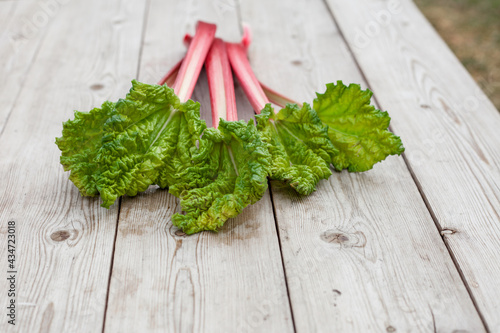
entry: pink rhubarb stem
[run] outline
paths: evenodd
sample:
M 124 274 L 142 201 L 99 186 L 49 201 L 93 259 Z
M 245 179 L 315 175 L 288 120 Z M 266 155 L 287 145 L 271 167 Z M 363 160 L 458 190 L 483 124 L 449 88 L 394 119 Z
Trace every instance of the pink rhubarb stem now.
M 212 112 L 213 127 L 217 128 L 219 123 L 219 118 L 230 121 L 237 121 L 237 113 L 234 88 L 234 84 L 232 76 L 231 68 L 227 54 L 225 43 L 220 39 L 216 37 L 208 53 L 205 63 L 209 88 Z
M 188 101 L 192 94 L 202 68 L 209 50 L 215 37 L 216 25 L 199 21 L 196 28 L 196 33 L 191 41 L 185 58 L 180 67 L 175 81 L 173 85 L 174 91 L 182 102 Z
M 259 83 L 268 99 L 274 104 L 283 107 L 285 107 L 287 103 L 296 104 L 300 107 L 302 107 L 302 104 L 295 101 L 286 96 L 285 96 L 269 87 L 259 81 Z M 181 64 L 184 59 L 181 59 L 158 83 L 159 86 L 165 84 L 168 86 L 172 86 L 176 79 Z
M 253 38 L 250 26 L 245 23 L 243 23 L 243 35 L 241 41 L 241 43 L 245 49 L 245 51 L 247 50 L 251 43 Z
M 295 101 L 286 96 L 283 95 L 269 87 L 259 81 L 259 83 L 268 99 L 274 104 L 283 107 L 285 107 L 287 103 L 296 104 L 300 107 L 302 107 L 302 104 Z M 171 87 L 175 81 L 178 74 L 179 69 L 183 59 L 177 63 L 158 83 L 159 86 L 165 84 Z
M 283 107 L 285 107 L 287 103 L 296 104 L 300 107 L 303 105 L 287 97 L 265 85 L 259 81 L 260 86 L 269 100 L 274 104 Z M 184 60 L 185 59 L 181 59 L 158 83 L 160 85 L 166 84 L 171 87 L 174 83 L 178 74 L 181 65 Z M 243 37 L 241 43 L 246 50 L 251 42 L 251 32 L 248 26 L 244 26 L 244 32 Z M 184 44 L 188 47 L 190 44 L 192 39 L 192 35 L 186 34 L 184 38 Z
M 245 46 L 239 43 L 226 43 L 227 51 L 231 66 L 254 110 L 258 115 L 266 104 L 271 102 L 265 94 L 251 67 L 246 54 Z

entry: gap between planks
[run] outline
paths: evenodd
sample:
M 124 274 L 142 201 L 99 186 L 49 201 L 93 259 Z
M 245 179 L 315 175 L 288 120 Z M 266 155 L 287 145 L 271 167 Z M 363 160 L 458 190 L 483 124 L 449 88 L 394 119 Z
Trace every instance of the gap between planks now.
M 292 323 L 294 332 L 297 332 L 294 314 L 293 306 L 290 295 L 290 290 L 287 278 L 286 270 L 283 253 L 281 237 L 279 226 L 278 224 L 273 191 L 271 186 L 271 182 L 268 178 L 268 187 L 269 191 L 273 215 L 275 223 L 277 238 L 279 248 L 282 267 L 283 272 L 284 276 L 286 291 L 291 314 Z
M 115 232 L 113 241 L 113 245 L 111 255 L 111 260 L 108 277 L 108 282 L 107 289 L 106 298 L 104 306 L 103 320 L 102 331 L 104 333 L 106 321 L 106 317 L 108 306 L 110 292 L 110 288 L 113 269 L 116 245 L 118 231 L 118 227 L 120 216 L 122 202 L 122 198 L 120 197 L 119 199 L 116 222 L 115 225 Z
M 418 179 L 404 153 L 402 156 L 409 172 L 418 189 L 419 193 L 421 196 L 441 237 L 446 248 L 453 262 L 468 293 L 479 316 L 485 328 L 486 332 L 490 332 L 487 322 L 483 314 L 480 310 L 476 299 L 473 294 L 471 289 L 464 275 L 463 271 L 458 262 L 455 255 L 451 249 L 443 233 L 442 234 L 443 230 L 440 225 L 434 211 L 430 205 L 427 197 L 424 192 L 422 187 Z M 357 62 L 356 60 L 356 65 L 358 65 Z
M 273 189 L 272 188 L 270 179 L 268 179 L 268 186 L 271 204 L 276 231 L 278 246 L 280 252 L 280 256 L 283 274 L 289 307 L 290 309 L 291 319 L 294 332 L 298 332 L 297 331 L 294 314 L 293 306 L 290 295 L 290 290 L 287 278 L 286 270 L 283 253 L 281 238 L 277 217 L 274 199 Z M 243 23 L 241 9 L 240 0 L 235 0 L 236 7 L 236 11 L 238 23 L 238 27 L 240 31 L 240 34 L 243 34 Z
M 482 313 L 479 308 L 476 300 L 457 260 L 442 232 L 443 230 L 440 225 L 434 211 L 430 205 L 427 197 L 423 191 L 422 187 L 407 158 L 405 152 L 400 156 L 402 156 L 406 166 L 413 180 L 426 207 L 430 214 L 438 232 L 453 262 L 466 289 L 483 324 L 485 328 L 486 332 L 490 332 L 488 325 Z M 352 48 L 345 36 L 344 31 L 337 21 L 329 5 L 326 0 L 321 0 L 326 7 L 331 18 L 347 48 L 348 51 L 368 88 L 373 91 L 369 80 L 368 79 L 359 63 L 357 58 L 352 50 Z M 378 107 L 382 107 L 374 93 L 373 97 L 372 97 Z M 392 129 L 390 125 L 389 128 L 393 133 L 397 134 Z
M 147 23 L 149 16 L 151 1 L 152 0 L 146 0 L 144 17 L 143 21 L 140 46 L 136 74 L 136 78 L 139 78 L 140 74 L 141 65 L 144 46 L 144 42 L 147 28 Z M 117 226 L 118 224 L 118 220 L 117 220 Z M 120 203 L 121 205 L 121 200 Z

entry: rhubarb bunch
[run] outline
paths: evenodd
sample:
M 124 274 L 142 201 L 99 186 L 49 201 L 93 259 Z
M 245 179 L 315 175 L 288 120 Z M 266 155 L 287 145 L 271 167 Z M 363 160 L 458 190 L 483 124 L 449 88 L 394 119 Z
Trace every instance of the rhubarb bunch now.
M 207 230 L 216 231 L 229 219 L 237 216 L 245 207 L 258 201 L 268 188 L 267 178 L 283 181 L 302 195 L 308 195 L 315 191 L 318 182 L 331 176 L 332 170 L 356 172 L 368 170 L 388 156 L 404 152 L 400 138 L 388 130 L 390 118 L 387 112 L 383 112 L 370 105 L 371 93 L 354 84 L 346 86 L 340 81 L 328 84 L 325 93 L 318 93 L 312 104 L 299 104 L 260 83 L 253 72 L 246 54 L 252 38 L 247 27 L 241 43 L 227 43 L 215 37 L 216 25 L 199 22 L 194 36 L 185 35 L 185 43 L 189 46 L 185 58 L 178 62 L 155 86 L 132 80 L 132 88 L 125 98 L 114 102 L 104 102 L 101 107 L 87 112 L 75 111 L 75 117 L 63 124 L 63 135 L 55 141 L 61 151 L 61 163 L 66 171 L 71 171 L 70 178 L 84 196 L 102 196 L 102 206 L 108 208 L 122 195 L 133 196 L 155 184 L 180 198 L 181 213 L 174 214 L 171 222 L 188 234 Z M 200 118 L 200 104 L 189 99 L 204 64 L 206 69 L 210 94 L 213 128 L 207 128 L 205 121 Z M 256 122 L 238 120 L 234 90 L 233 71 L 256 113 Z M 274 109 L 273 104 L 282 107 L 277 113 Z

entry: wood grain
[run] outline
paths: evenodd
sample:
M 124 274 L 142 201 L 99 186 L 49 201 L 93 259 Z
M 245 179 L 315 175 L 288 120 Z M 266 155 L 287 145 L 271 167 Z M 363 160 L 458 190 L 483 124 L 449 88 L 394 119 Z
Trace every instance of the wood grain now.
M 499 302 L 500 188 L 498 113 L 411 1 L 327 1 L 336 23 L 324 2 L 299 0 L 288 6 L 276 1 L 242 1 L 239 5 L 232 0 L 188 2 L 151 0 L 61 1 L 57 7 L 43 7 L 42 1 L 0 1 L 0 239 L 6 239 L 8 220 L 16 221 L 17 244 L 17 326 L 0 321 L 0 332 L 92 332 L 183 331 L 232 332 L 311 332 L 486 331 L 450 255 L 450 250 L 491 332 L 500 331 Z M 261 81 L 295 99 L 310 101 L 325 83 L 339 79 L 371 86 L 380 105 L 390 111 L 394 131 L 404 138 L 407 166 L 402 158 L 392 157 L 363 174 L 335 173 L 329 181 L 322 181 L 316 193 L 304 199 L 276 181 L 263 199 L 226 224 L 219 233 L 202 233 L 188 238 L 171 225 L 170 216 L 179 211 L 178 200 L 155 187 L 134 198 L 124 198 L 120 215 L 117 203 L 109 210 L 99 207 L 100 199 L 82 198 L 61 167 L 54 137 L 61 135 L 61 122 L 72 117 L 72 109 L 85 110 L 125 95 L 133 77 L 153 84 L 185 54 L 181 41 L 185 31 L 193 32 L 197 18 L 219 23 L 218 36 L 234 41 L 239 39 L 239 17 L 251 24 L 255 35 L 249 58 Z M 193 96 L 203 104 L 202 116 L 211 124 L 206 78 L 203 73 Z M 250 119 L 253 113 L 240 88 L 236 90 L 241 119 Z M 7 244 L 3 240 L 0 245 L 1 260 L 6 264 Z M 7 290 L 7 279 L 0 279 L 0 290 Z M 5 309 L 7 297 L 0 297 L 0 306 Z M 277 235 L 273 209 L 280 229 Z
M 105 332 L 220 332 L 291 332 L 293 327 L 271 202 L 268 192 L 257 204 L 246 208 L 240 216 L 227 222 L 218 233 L 205 232 L 187 237 L 172 225 L 170 217 L 180 210 L 178 200 L 165 191 L 152 188 L 148 192 L 122 201 L 106 318 Z M 196 18 L 223 23 L 219 25 L 217 35 L 226 38 L 239 31 L 235 7 L 233 1 L 224 1 L 223 13 L 217 8 L 218 2 L 205 1 L 198 3 L 152 0 L 150 5 L 139 79 L 144 81 L 155 82 L 186 53 L 181 40 L 186 31 L 193 32 Z M 202 76 L 195 90 L 194 98 L 202 102 L 202 117 L 211 122 L 209 97 L 206 77 Z M 239 117 L 244 119 L 253 113 L 247 101 L 238 100 Z M 176 12 L 171 20 L 164 20 L 165 12 Z M 156 68 L 163 68 L 157 74 Z M 152 78 L 150 73 L 156 73 Z
M 391 112 L 393 129 L 400 134 L 407 149 L 405 154 L 409 165 L 443 235 L 459 266 L 475 300 L 491 331 L 500 331 L 500 291 L 499 287 L 500 275 L 500 193 L 500 115 L 461 64 L 411 1 L 399 1 L 395 7 L 384 1 L 360 1 L 356 3 L 332 0 L 328 3 L 381 106 Z M 359 42 L 360 31 L 370 37 L 363 43 Z M 388 17 L 380 22 L 381 12 Z
M 303 198 L 279 183 L 273 181 L 272 192 L 295 323 L 298 332 L 342 332 L 447 331 L 462 330 L 470 332 L 485 331 L 481 321 L 411 176 L 402 158 L 392 157 L 370 171 L 362 174 L 336 173 L 327 181 L 322 181 L 314 195 Z M 253 26 L 254 42 L 250 49 L 250 58 L 258 77 L 266 84 L 295 99 L 311 101 L 315 91 L 324 92 L 324 84 L 341 79 L 346 83 L 359 83 L 366 85 L 324 4 L 320 1 L 295 1 L 294 6 L 284 7 L 277 1 L 241 2 L 242 19 Z M 294 18 L 287 20 L 275 20 L 276 16 Z
M 2 132 L 11 113 L 27 78 L 33 63 L 43 42 L 46 33 L 53 22 L 60 13 L 63 6 L 57 2 L 47 7 L 42 5 L 40 1 L 16 1 L 0 2 L 0 106 L 0 133 Z
M 143 19 L 144 1 L 103 1 L 91 0 L 86 2 L 76 1 L 68 2 L 50 24 L 30 71 L 28 80 L 22 81 L 23 73 L 12 73 L 14 82 L 21 79 L 23 86 L 7 125 L 0 138 L 1 157 L 0 162 L 0 215 L 1 235 L 0 250 L 2 261 L 6 266 L 6 222 L 13 219 L 17 225 L 17 326 L 8 325 L 4 317 L 0 323 L 0 332 L 101 332 L 103 323 L 104 310 L 117 217 L 117 204 L 109 210 L 99 207 L 99 199 L 82 198 L 59 163 L 60 152 L 54 143 L 54 138 L 61 135 L 61 123 L 72 117 L 73 109 L 86 110 L 99 105 L 106 98 L 115 99 L 125 93 L 129 86 L 127 81 L 136 74 L 141 34 L 140 28 Z M 2 293 L 7 290 L 7 280 L 3 277 L 0 281 Z M 8 299 L 3 295 L 0 302 L 4 310 Z M 10 105 L 3 98 L 0 110 Z M 23 72 L 24 66 L 12 68 Z

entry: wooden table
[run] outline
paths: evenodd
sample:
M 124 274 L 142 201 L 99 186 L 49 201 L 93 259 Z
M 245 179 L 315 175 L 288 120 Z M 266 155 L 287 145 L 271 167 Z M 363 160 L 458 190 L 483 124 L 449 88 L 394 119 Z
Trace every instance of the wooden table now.
M 1 298 L 1 332 L 476 332 L 500 332 L 500 114 L 410 0 L 244 1 L 103 0 L 4 0 L 0 2 L 0 152 Z M 183 33 L 193 31 L 197 18 L 219 23 L 218 36 L 238 41 L 241 20 L 252 26 L 254 37 L 248 56 L 260 81 L 300 101 L 312 101 L 315 91 L 323 92 L 325 83 L 340 80 L 357 83 L 374 91 L 374 102 L 392 116 L 392 130 L 402 137 L 406 150 L 404 157 L 391 157 L 368 172 L 359 174 L 336 173 L 327 181 L 322 181 L 313 195 L 303 198 L 274 181 L 263 199 L 226 224 L 219 233 L 202 233 L 187 237 L 173 227 L 169 218 L 179 210 L 178 199 L 155 187 L 134 198 L 125 197 L 108 210 L 100 207 L 100 198 L 82 198 L 60 165 L 54 138 L 61 135 L 62 122 L 72 117 L 72 110 L 86 110 L 125 95 L 133 78 L 153 84 L 184 55 Z M 7 257 L 8 220 L 16 223 L 16 326 L 7 323 L 9 281 Z M 203 116 L 210 122 L 206 81 L 203 75 L 193 97 L 203 104 Z M 239 118 L 250 118 L 253 112 L 238 88 Z

